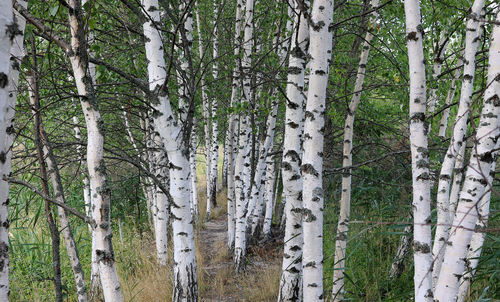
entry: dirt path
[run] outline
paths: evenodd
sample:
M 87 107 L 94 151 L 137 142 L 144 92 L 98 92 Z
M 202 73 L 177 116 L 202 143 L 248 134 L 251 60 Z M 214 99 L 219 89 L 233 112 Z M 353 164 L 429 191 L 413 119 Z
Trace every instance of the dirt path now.
M 226 215 L 221 215 L 216 218 L 204 223 L 202 228 L 197 233 L 197 238 L 198 248 L 202 254 L 203 258 L 203 263 L 200 267 L 200 273 L 203 273 L 203 281 L 199 286 L 201 301 L 211 302 L 220 301 L 224 302 L 247 301 L 275 301 L 279 281 L 281 258 L 281 245 L 277 242 L 273 242 L 266 244 L 257 244 L 249 248 L 248 255 L 248 264 L 245 272 L 236 275 L 233 270 L 232 257 L 228 252 L 226 245 L 227 227 L 227 220 Z

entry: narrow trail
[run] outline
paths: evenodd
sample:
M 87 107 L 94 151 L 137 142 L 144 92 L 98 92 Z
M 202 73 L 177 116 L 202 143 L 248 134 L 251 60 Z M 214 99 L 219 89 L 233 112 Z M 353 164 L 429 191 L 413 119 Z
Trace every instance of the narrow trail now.
M 281 260 L 281 246 L 275 242 L 267 244 L 257 244 L 250 247 L 248 251 L 247 266 L 245 272 L 238 274 L 234 273 L 233 268 L 232 256 L 228 251 L 226 245 L 227 223 L 227 216 L 224 214 L 204 223 L 197 233 L 197 246 L 203 258 L 203 263 L 200 267 L 199 273 L 203 273 L 204 282 L 200 285 L 204 288 L 199 288 L 201 301 L 212 302 L 218 301 L 225 302 L 248 301 L 275 301 L 279 280 Z

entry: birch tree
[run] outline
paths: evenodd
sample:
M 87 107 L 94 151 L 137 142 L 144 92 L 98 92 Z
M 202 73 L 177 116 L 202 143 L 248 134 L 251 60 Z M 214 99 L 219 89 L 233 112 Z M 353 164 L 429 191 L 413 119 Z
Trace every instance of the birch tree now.
M 328 81 L 332 44 L 332 33 L 329 29 L 333 22 L 333 11 L 334 5 L 333 0 L 318 0 L 313 2 L 311 17 L 309 21 L 310 39 L 309 54 L 311 58 L 310 67 L 309 87 L 305 112 L 303 154 L 301 170 L 303 179 L 303 231 L 304 237 L 302 265 L 303 269 L 303 301 L 324 301 L 323 280 L 323 214 L 324 192 L 322 186 L 323 157 L 324 121 L 326 90 Z
M 464 138 L 467 130 L 467 123 L 472 96 L 475 73 L 475 58 L 480 39 L 480 28 L 477 18 L 480 14 L 484 6 L 484 0 L 475 0 L 471 10 L 471 16 L 467 22 L 465 43 L 464 60 L 464 73 L 459 105 L 456 119 L 449 147 L 443 160 L 439 178 L 437 198 L 437 221 L 436 232 L 432 252 L 434 260 L 434 265 L 432 273 L 433 285 L 436 285 L 440 270 L 444 248 L 443 248 L 448 239 L 449 225 L 452 219 L 449 215 L 449 196 L 450 184 L 454 165 L 461 146 L 464 142 Z
M 239 271 L 243 269 L 246 257 L 246 244 L 247 208 L 249 195 L 248 194 L 250 182 L 250 148 L 249 144 L 251 134 L 249 126 L 250 120 L 247 113 L 243 112 L 240 118 L 238 140 L 238 151 L 235 164 L 235 198 L 236 212 L 235 239 L 234 258 L 235 270 Z M 253 14 L 254 0 L 246 0 L 245 7 L 245 21 L 243 41 L 243 56 L 240 74 L 242 78 L 242 95 L 241 102 L 243 106 L 247 106 L 251 98 L 251 89 L 250 85 L 251 79 L 249 73 L 251 66 L 251 56 L 253 44 Z
M 12 25 L 14 21 L 13 17 L 12 2 L 8 0 L 0 2 L 0 152 L 2 156 L 0 163 L 0 192 L 1 196 L 0 213 L 0 300 L 5 301 L 9 301 L 9 257 L 8 253 L 9 247 L 9 228 L 8 211 L 9 189 L 9 184 L 3 177 L 10 175 L 10 163 L 11 159 L 8 135 L 8 130 L 9 126 L 12 122 L 8 120 L 8 111 L 13 110 L 8 107 L 11 103 L 9 96 L 9 81 L 13 81 L 12 77 L 9 77 L 11 71 L 10 54 L 12 45 L 11 34 Z M 17 38 L 15 42 L 20 42 Z
M 294 1 L 294 28 L 291 41 L 286 90 L 287 96 L 285 118 L 285 130 L 283 142 L 282 176 L 283 182 L 283 195 L 287 203 L 284 216 L 286 216 L 284 246 L 284 252 L 278 297 L 278 301 L 302 301 L 302 264 L 301 260 L 303 244 L 302 229 L 302 181 L 300 169 L 302 151 L 301 147 L 302 143 L 301 125 L 303 122 L 305 97 L 304 92 L 304 77 L 309 41 L 309 27 L 306 21 L 309 15 L 309 1 L 304 1 L 302 6 L 300 1 Z
M 38 82 L 36 79 L 36 72 L 32 75 L 28 75 L 30 102 L 35 119 L 35 129 L 38 143 L 42 144 L 39 147 L 41 150 L 47 166 L 47 173 L 53 189 L 55 199 L 62 204 L 66 204 L 66 199 L 64 193 L 58 166 L 49 141 L 44 129 L 40 113 L 40 102 L 38 96 Z M 61 207 L 57 207 L 58 217 L 70 264 L 73 271 L 76 286 L 78 302 L 85 302 L 88 300 L 87 295 L 87 290 L 83 271 L 74 237 L 66 211 Z
M 434 297 L 441 302 L 450 301 L 456 301 L 459 288 L 459 278 L 464 272 L 464 259 L 467 254 L 467 249 L 470 243 L 474 228 L 480 213 L 478 212 L 480 207 L 479 203 L 486 194 L 486 190 L 490 184 L 487 179 L 494 161 L 496 143 L 499 137 L 499 130 L 500 98 L 499 94 L 500 88 L 500 26 L 495 22 L 492 29 L 489 56 L 487 87 L 484 95 L 483 106 L 478 127 L 476 131 L 474 144 L 456 212 L 450 232 L 449 243 L 446 247 Z M 496 22 L 500 22 L 500 13 L 496 13 Z M 471 15 L 471 19 L 478 16 Z
M 414 273 L 415 301 L 432 301 L 433 295 L 431 277 L 432 266 L 431 243 L 431 228 L 428 220 L 430 216 L 430 183 L 427 130 L 426 117 L 426 92 L 425 71 L 423 47 L 423 35 L 421 22 L 420 5 L 419 0 L 405 0 L 404 5 L 406 20 L 406 37 L 408 53 L 410 80 L 409 100 L 410 104 L 410 135 L 412 170 L 413 196 L 414 238 L 413 248 L 414 252 Z
M 197 273 L 193 223 L 190 206 L 189 161 L 188 157 L 189 151 L 189 141 L 184 138 L 182 130 L 174 117 L 170 102 L 165 90 L 166 68 L 163 51 L 163 45 L 159 30 L 156 26 L 160 21 L 160 13 L 157 0 L 143 0 L 141 3 L 144 9 L 143 11 L 146 15 L 146 20 L 143 26 L 144 34 L 147 38 L 145 44 L 148 69 L 149 84 L 151 103 L 155 111 L 154 117 L 154 128 L 161 138 L 169 159 L 170 185 L 170 193 L 172 200 L 170 207 L 172 218 L 172 226 L 174 250 L 174 280 L 173 301 L 197 301 L 198 294 L 197 289 Z
M 337 230 L 335 244 L 335 254 L 333 279 L 332 296 L 334 301 L 342 301 L 344 298 L 344 277 L 346 256 L 347 236 L 350 213 L 351 201 L 351 179 L 352 153 L 355 114 L 360 101 L 362 92 L 371 42 L 374 36 L 369 30 L 365 36 L 359 62 L 353 96 L 349 105 L 344 127 L 343 154 L 343 165 L 342 188 L 340 204 L 340 215 Z M 369 27 L 373 30 L 375 19 L 378 15 L 376 13 L 371 17 Z M 377 8 L 379 0 L 372 0 L 370 4 L 370 8 Z
M 228 186 L 227 193 L 228 232 L 227 245 L 230 250 L 234 248 L 236 228 L 236 207 L 235 184 L 236 171 L 235 167 L 236 163 L 236 157 L 238 146 L 237 136 L 238 131 L 239 117 L 237 114 L 231 113 L 229 117 L 228 123 L 227 146 L 228 151 L 227 168 L 228 172 L 227 181 Z M 236 44 L 234 48 L 234 54 L 235 62 L 233 71 L 233 75 L 231 95 L 231 107 L 235 108 L 237 101 L 239 89 L 239 60 L 241 44 L 241 31 L 245 0 L 237 0 L 236 9 L 235 32 L 234 40 Z

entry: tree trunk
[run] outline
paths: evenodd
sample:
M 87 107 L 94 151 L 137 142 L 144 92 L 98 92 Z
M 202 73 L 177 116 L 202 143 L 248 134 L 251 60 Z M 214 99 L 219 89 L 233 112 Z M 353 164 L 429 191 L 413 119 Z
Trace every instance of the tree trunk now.
M 343 168 L 342 187 L 340 205 L 340 215 L 336 233 L 335 248 L 335 255 L 332 293 L 333 301 L 343 301 L 345 292 L 344 283 L 344 279 L 348 226 L 350 214 L 351 198 L 351 175 L 352 157 L 352 153 L 354 130 L 354 123 L 356 111 L 360 101 L 362 92 L 371 42 L 373 38 L 373 34 L 369 31 L 367 31 L 364 41 L 360 57 L 353 96 L 349 105 L 344 127 L 343 154 Z M 370 28 L 374 30 L 374 24 L 377 13 L 375 12 L 369 23 Z M 372 0 L 370 4 L 371 8 L 375 8 L 379 5 L 379 0 Z
M 250 119 L 247 112 L 243 111 L 240 118 L 239 137 L 239 147 L 235 165 L 235 190 L 236 212 L 236 222 L 234 258 L 235 270 L 239 271 L 244 268 L 246 255 L 246 241 L 247 209 L 250 187 L 250 156 L 250 142 L 251 137 L 250 124 Z M 243 106 L 252 100 L 251 93 L 251 78 L 249 74 L 251 67 L 251 58 L 253 43 L 253 14 L 254 0 L 246 0 L 245 13 L 245 21 L 243 41 L 243 56 L 241 70 L 242 81 L 243 85 L 241 102 Z
M 464 73 L 459 105 L 451 139 L 446 155 L 444 157 L 439 177 L 437 199 L 437 223 L 432 253 L 434 261 L 434 265 L 432 273 L 433 288 L 435 288 L 440 271 L 445 245 L 447 241 L 450 227 L 449 225 L 453 218 L 449 214 L 449 200 L 450 186 L 453 169 L 457 157 L 461 147 L 464 143 L 464 139 L 467 129 L 467 122 L 471 104 L 475 71 L 475 59 L 480 39 L 480 30 L 479 21 L 471 17 L 467 23 L 464 57 Z M 472 9 L 471 15 L 479 16 L 484 5 L 485 0 L 475 0 Z
M 468 294 L 469 288 L 476 271 L 480 256 L 481 256 L 482 247 L 486 236 L 486 229 L 488 225 L 488 221 L 490 209 L 491 187 L 480 200 L 478 206 L 478 212 L 479 216 L 474 228 L 474 232 L 471 238 L 470 244 L 467 250 L 467 255 L 465 263 L 465 272 L 459 286 L 457 302 L 463 302 Z M 494 178 L 497 155 L 495 151 L 495 159 L 492 163 L 491 171 L 488 177 L 488 183 L 492 185 Z M 498 149 L 498 142 L 496 147 Z
M 302 181 L 300 169 L 302 150 L 302 127 L 304 111 L 304 78 L 309 42 L 309 28 L 306 21 L 309 13 L 310 1 L 304 1 L 302 6 L 300 1 L 294 1 L 294 7 L 296 12 L 293 16 L 294 20 L 294 29 L 291 37 L 291 48 L 289 61 L 286 92 L 287 96 L 285 119 L 285 129 L 283 145 L 282 173 L 283 183 L 283 196 L 287 204 L 284 211 L 285 223 L 284 252 L 278 297 L 278 301 L 302 301 L 302 264 L 301 260 L 303 247 L 302 224 Z
M 333 22 L 333 0 L 315 0 L 313 4 L 310 23 L 310 44 L 309 55 L 311 56 L 309 86 L 305 113 L 304 132 L 304 150 L 301 169 L 303 180 L 303 230 L 304 238 L 302 263 L 303 267 L 303 289 L 304 301 L 324 301 L 323 278 L 323 214 L 324 192 L 322 186 L 324 127 L 325 101 L 332 47 L 332 33 L 329 29 Z
M 464 273 L 464 261 L 477 219 L 480 215 L 478 202 L 485 196 L 487 187 L 492 185 L 488 182 L 488 177 L 495 158 L 496 144 L 499 134 L 500 95 L 500 27 L 498 23 L 492 25 L 491 42 L 489 52 L 488 85 L 484 95 L 483 107 L 478 128 L 476 132 L 475 141 L 460 198 L 451 230 L 436 288 L 435 297 L 441 302 L 456 301 L 459 287 L 459 277 Z M 497 13 L 496 22 L 500 22 L 500 13 Z M 471 19 L 476 18 L 480 14 L 472 14 Z
M 89 73 L 86 40 L 83 24 L 83 12 L 80 0 L 69 0 L 69 17 L 71 33 L 71 49 L 68 53 L 71 63 L 78 92 L 87 127 L 88 138 L 87 147 L 87 161 L 90 185 L 90 190 L 92 194 L 92 216 L 94 223 L 95 249 L 103 293 L 106 301 L 122 301 L 120 285 L 116 270 L 112 245 L 110 221 L 110 189 L 107 182 L 106 167 L 103 157 L 104 135 L 103 122 L 98 108 L 98 104 L 92 81 Z
M 9 247 L 9 222 L 8 215 L 9 193 L 9 183 L 3 179 L 11 174 L 11 162 L 12 156 L 11 147 L 13 143 L 14 134 L 14 126 L 15 108 L 19 75 L 19 70 L 23 54 L 24 31 L 26 23 L 25 19 L 18 14 L 13 15 L 12 2 L 8 0 L 0 2 L 0 114 L 0 152 L 3 156 L 0 162 L 0 301 L 9 301 L 9 257 L 8 253 Z M 27 1 L 19 1 L 18 3 L 25 8 L 27 7 Z M 13 32 L 14 26 L 10 26 L 13 22 L 17 23 L 17 32 Z
M 450 106 L 454 98 L 456 89 L 456 82 L 460 76 L 461 72 L 462 72 L 462 68 L 457 68 L 453 74 L 452 80 L 446 96 L 445 105 L 447 108 L 443 111 L 441 119 L 440 126 L 438 134 L 439 137 L 444 138 L 446 137 L 446 133 L 448 122 L 449 115 L 450 111 Z M 462 58 L 463 54 L 460 54 L 459 58 L 456 64 L 457 67 L 462 66 L 463 62 Z
M 265 216 L 263 225 L 262 234 L 264 238 L 268 238 L 271 233 L 271 228 L 273 213 L 274 183 L 275 185 L 275 163 L 273 157 L 268 154 L 266 162 L 266 172 L 265 176 L 266 176 L 264 187 Z
M 227 246 L 230 250 L 234 248 L 235 237 L 236 215 L 235 184 L 235 168 L 236 156 L 238 148 L 237 135 L 238 131 L 239 115 L 232 112 L 229 117 L 227 135 L 228 139 L 227 150 L 228 148 L 227 171 L 227 193 L 228 231 Z M 244 0 L 237 0 L 236 8 L 235 31 L 234 44 L 235 42 L 234 53 L 234 64 L 231 97 L 231 107 L 234 109 L 237 103 L 239 82 L 239 60 L 241 44 L 241 33 L 243 10 Z
M 172 220 L 172 227 L 174 250 L 173 255 L 174 259 L 174 280 L 173 301 L 196 302 L 198 297 L 197 284 L 197 272 L 193 222 L 190 208 L 189 175 L 189 143 L 186 139 L 172 112 L 171 105 L 165 90 L 166 66 L 163 54 L 163 46 L 160 33 L 155 24 L 160 21 L 160 14 L 157 0 L 143 0 L 141 4 L 147 19 L 143 25 L 144 34 L 147 38 L 145 45 L 148 68 L 150 95 L 152 106 L 155 111 L 153 115 L 154 121 L 154 128 L 161 138 L 169 159 L 171 203 L 170 208 Z
M 36 138 L 40 152 L 41 159 L 44 159 L 40 162 L 41 166 L 44 162 L 47 166 L 47 170 L 42 177 L 49 177 L 52 185 L 54 198 L 61 204 L 66 204 L 62 183 L 60 176 L 58 167 L 51 146 L 44 129 L 40 113 L 40 104 L 38 96 L 38 85 L 35 72 L 32 76 L 27 76 L 30 88 L 29 92 L 32 111 L 35 117 L 35 124 Z M 78 302 L 84 302 L 88 301 L 87 292 L 84 275 L 71 228 L 68 217 L 65 210 L 61 207 L 57 207 L 59 221 L 69 260 L 74 275 L 77 292 L 77 296 Z
M 415 301 L 433 301 L 431 276 L 432 266 L 430 212 L 430 181 L 428 151 L 428 140 L 427 136 L 428 126 L 426 122 L 426 90 L 425 69 L 423 49 L 423 38 L 419 0 L 405 0 L 404 4 L 406 20 L 406 36 L 408 52 L 410 80 L 410 136 L 412 167 L 413 199 L 414 239 L 413 247 L 414 251 L 414 279 Z

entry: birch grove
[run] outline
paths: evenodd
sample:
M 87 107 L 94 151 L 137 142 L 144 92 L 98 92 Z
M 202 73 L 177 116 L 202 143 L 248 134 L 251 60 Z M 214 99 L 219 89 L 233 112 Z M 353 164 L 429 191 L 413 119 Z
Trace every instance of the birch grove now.
M 500 131 L 500 9 L 496 0 L 453 1 L 305 0 L 280 1 L 152 0 L 131 1 L 45 0 L 0 0 L 0 284 L 0 301 L 308 301 L 494 301 L 500 289 L 498 279 L 498 154 Z

